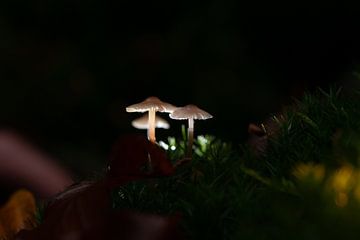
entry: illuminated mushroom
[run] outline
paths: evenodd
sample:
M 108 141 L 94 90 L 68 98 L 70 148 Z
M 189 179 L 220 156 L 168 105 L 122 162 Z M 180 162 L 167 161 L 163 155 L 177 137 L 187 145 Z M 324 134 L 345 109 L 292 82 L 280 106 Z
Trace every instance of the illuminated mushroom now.
M 191 158 L 192 154 L 193 137 L 194 131 L 194 120 L 205 120 L 213 117 L 212 115 L 208 113 L 194 105 L 188 105 L 177 109 L 170 114 L 170 118 L 180 120 L 188 120 L 188 148 L 187 157 Z
M 144 114 L 143 116 L 132 121 L 132 123 L 131 123 L 134 128 L 141 129 L 147 129 L 148 131 L 148 138 L 149 136 L 149 119 L 148 114 Z M 158 128 L 169 129 L 170 127 L 169 123 L 164 119 L 158 116 L 156 116 L 155 119 L 155 128 Z
M 131 105 L 126 108 L 127 113 L 128 112 L 149 112 L 148 115 L 148 137 L 151 142 L 155 143 L 156 140 L 155 135 L 155 128 L 156 112 L 165 112 L 170 113 L 174 111 L 176 107 L 168 103 L 164 102 L 162 102 L 159 98 L 155 97 L 149 97 L 144 101 L 140 103 Z

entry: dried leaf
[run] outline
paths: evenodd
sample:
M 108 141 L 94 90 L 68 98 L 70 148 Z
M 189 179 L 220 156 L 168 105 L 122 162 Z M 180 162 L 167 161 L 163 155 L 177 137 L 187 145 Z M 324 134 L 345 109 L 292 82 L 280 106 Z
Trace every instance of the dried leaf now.
M 36 206 L 35 199 L 32 193 L 26 190 L 22 190 L 15 191 L 11 196 L 7 203 L 0 208 L 0 239 L 9 237 L 16 234 L 19 230 L 24 229 L 29 229 L 35 225 L 35 216 Z

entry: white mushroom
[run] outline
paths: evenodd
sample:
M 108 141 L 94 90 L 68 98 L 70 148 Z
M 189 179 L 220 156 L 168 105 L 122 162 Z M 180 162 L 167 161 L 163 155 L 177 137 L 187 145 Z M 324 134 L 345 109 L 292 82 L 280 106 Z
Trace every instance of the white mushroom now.
M 141 129 L 147 129 L 148 131 L 148 138 L 149 136 L 149 119 L 148 114 L 144 114 L 143 116 L 132 121 L 131 123 L 134 128 Z M 155 128 L 159 128 L 168 129 L 170 128 L 170 126 L 168 122 L 162 118 L 158 116 L 156 116 L 155 119 Z
M 140 103 L 131 105 L 126 108 L 127 113 L 128 112 L 149 112 L 148 117 L 148 137 L 151 142 L 155 143 L 156 140 L 155 135 L 155 126 L 156 112 L 166 112 L 170 113 L 175 110 L 176 107 L 168 103 L 164 102 L 162 102 L 159 98 L 155 97 L 149 97 L 144 101 Z
M 180 120 L 188 120 L 188 150 L 187 157 L 191 158 L 192 152 L 193 139 L 194 129 L 194 120 L 205 120 L 213 117 L 212 115 L 208 113 L 194 105 L 188 105 L 177 109 L 170 114 L 170 118 Z

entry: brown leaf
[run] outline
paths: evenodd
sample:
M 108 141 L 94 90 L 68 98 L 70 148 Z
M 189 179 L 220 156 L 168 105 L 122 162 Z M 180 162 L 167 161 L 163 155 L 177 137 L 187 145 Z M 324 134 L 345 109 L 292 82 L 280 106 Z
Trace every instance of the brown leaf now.
M 28 191 L 23 189 L 15 192 L 11 196 L 7 203 L 0 208 L 0 239 L 9 237 L 16 234 L 19 230 L 33 227 L 35 223 L 35 219 L 34 215 L 36 210 L 36 205 L 34 196 Z

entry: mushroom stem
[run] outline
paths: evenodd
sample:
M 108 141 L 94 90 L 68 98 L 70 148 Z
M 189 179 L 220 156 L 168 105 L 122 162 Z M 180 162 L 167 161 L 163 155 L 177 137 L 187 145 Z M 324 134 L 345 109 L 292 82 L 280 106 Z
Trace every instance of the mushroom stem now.
M 188 142 L 187 157 L 191 159 L 192 157 L 192 149 L 193 143 L 194 127 L 194 120 L 193 118 L 189 118 L 188 121 Z
M 148 124 L 149 124 L 148 131 L 148 139 L 153 143 L 155 143 L 156 140 L 155 135 L 155 117 L 156 113 L 154 108 L 151 108 L 148 113 L 149 117 Z

